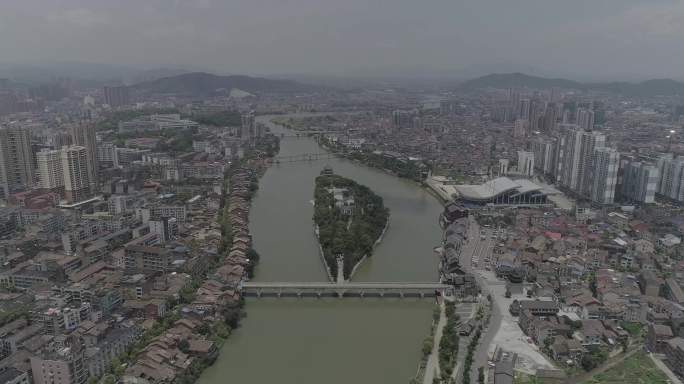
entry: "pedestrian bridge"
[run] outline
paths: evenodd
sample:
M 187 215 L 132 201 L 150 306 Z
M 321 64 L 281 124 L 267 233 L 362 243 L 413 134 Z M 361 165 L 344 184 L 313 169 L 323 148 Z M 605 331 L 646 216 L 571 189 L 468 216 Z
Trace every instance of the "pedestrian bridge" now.
M 325 297 L 357 297 L 404 298 L 415 297 L 419 298 L 432 297 L 439 295 L 448 296 L 453 295 L 453 288 L 448 285 L 437 283 L 403 283 L 381 282 L 349 282 L 345 283 L 311 282 L 244 282 L 242 286 L 242 292 L 244 297 L 312 297 L 316 298 Z

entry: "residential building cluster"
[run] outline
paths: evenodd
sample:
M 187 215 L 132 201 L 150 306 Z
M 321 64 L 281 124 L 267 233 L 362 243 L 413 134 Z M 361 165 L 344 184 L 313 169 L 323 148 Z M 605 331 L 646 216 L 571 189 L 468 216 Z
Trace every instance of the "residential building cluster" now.
M 644 331 L 646 348 L 658 354 L 675 373 L 684 375 L 684 254 L 680 238 L 684 235 L 684 146 L 681 139 L 682 101 L 673 97 L 640 98 L 582 90 L 541 89 L 426 90 L 364 89 L 314 92 L 292 95 L 219 90 L 207 96 L 146 94 L 121 85 L 79 90 L 66 79 L 36 87 L 12 88 L 0 83 L 0 381 L 15 383 L 82 383 L 114 373 L 116 378 L 138 383 L 176 382 L 189 378 L 214 359 L 223 339 L 239 317 L 241 283 L 252 274 L 256 259 L 249 230 L 249 203 L 266 159 L 277 149 L 279 140 L 258 123 L 256 115 L 322 111 L 330 113 L 284 117 L 282 122 L 341 154 L 404 177 L 426 182 L 448 204 L 442 217 L 443 231 L 440 276 L 460 297 L 474 298 L 481 292 L 476 275 L 479 271 L 504 281 L 517 329 L 558 365 L 580 365 L 590 358 L 638 345 L 637 328 Z M 492 252 L 465 264 L 462 256 L 474 241 L 491 242 Z M 500 355 L 494 376 L 512 380 L 513 361 Z M 341 190 L 334 190 L 337 205 L 347 214 L 356 203 Z M 472 221 L 481 222 L 479 235 L 470 231 Z M 566 194 L 578 203 L 563 205 Z
M 418 96 L 410 94 L 393 108 L 377 108 L 361 113 L 333 113 L 327 117 L 317 116 L 293 119 L 287 124 L 297 130 L 326 132 L 326 142 L 348 154 L 363 153 L 367 156 L 380 155 L 430 170 L 416 174 L 424 180 L 430 173 L 447 177 L 454 181 L 477 185 L 499 176 L 539 178 L 574 198 L 596 205 L 633 204 L 653 204 L 657 197 L 682 203 L 684 194 L 680 192 L 681 160 L 676 154 L 681 148 L 678 127 L 671 122 L 671 108 L 666 109 L 664 104 L 672 101 L 637 100 L 601 94 L 581 93 L 559 90 L 510 89 L 504 90 L 491 90 L 476 92 L 455 92 L 437 104 L 415 102 Z M 650 142 L 641 139 L 647 132 L 652 133 Z
M 102 108 L 95 105 L 92 96 L 76 107 L 80 117 L 87 108 L 89 117 L 60 119 L 50 113 L 31 112 L 0 121 L 0 350 L 0 375 L 5 383 L 80 384 L 105 378 L 142 383 L 162 383 L 193 379 L 216 358 L 220 346 L 241 317 L 241 282 L 252 274 L 258 258 L 253 251 L 248 226 L 250 203 L 258 176 L 263 172 L 268 151 L 278 150 L 278 139 L 267 133 L 263 125 L 255 123 L 254 111 L 243 114 L 241 125 L 224 127 L 206 126 L 181 118 L 179 114 L 146 114 L 131 120 L 120 119 L 112 130 L 101 130 L 102 114 L 111 113 L 110 108 L 129 113 L 131 95 L 126 87 L 107 87 Z
M 678 356 L 684 335 L 684 294 L 681 287 L 684 282 L 684 266 L 681 261 L 681 246 L 680 213 L 669 211 L 665 217 L 654 219 L 650 213 L 639 209 L 631 212 L 619 211 L 597 213 L 588 221 L 585 216 L 549 209 L 479 211 L 481 221 L 490 216 L 500 227 L 491 236 L 496 236 L 492 254 L 480 267 L 506 281 L 506 296 L 518 297 L 507 310 L 518 319 L 518 326 L 548 357 L 559 364 L 582 365 L 593 359 L 603 361 L 603 357 L 638 343 L 641 333 L 646 334 L 646 346 L 655 353 L 664 354 L 664 360 L 678 375 L 682 373 Z M 450 210 L 456 212 L 460 209 L 454 204 Z

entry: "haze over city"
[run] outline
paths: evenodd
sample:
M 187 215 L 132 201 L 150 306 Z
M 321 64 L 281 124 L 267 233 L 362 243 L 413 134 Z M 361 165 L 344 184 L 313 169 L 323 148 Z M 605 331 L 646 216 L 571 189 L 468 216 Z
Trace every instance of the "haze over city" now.
M 684 55 L 676 54 L 684 49 L 684 2 L 677 0 L 480 1 L 470 0 L 421 2 L 402 0 L 343 1 L 317 0 L 282 1 L 278 0 L 116 1 L 65 0 L 57 2 L 8 0 L 3 3 L 0 15 L 0 48 L 3 62 L 39 65 L 54 63 L 94 63 L 111 65 L 177 68 L 236 74 L 286 74 L 372 76 L 453 76 L 467 78 L 494 72 L 524 72 L 538 75 L 570 77 L 577 80 L 628 80 L 669 77 L 684 79 Z
M 0 11 L 0 384 L 682 384 L 684 377 L 684 0 L 334 0 L 92 0 L 5 0 Z

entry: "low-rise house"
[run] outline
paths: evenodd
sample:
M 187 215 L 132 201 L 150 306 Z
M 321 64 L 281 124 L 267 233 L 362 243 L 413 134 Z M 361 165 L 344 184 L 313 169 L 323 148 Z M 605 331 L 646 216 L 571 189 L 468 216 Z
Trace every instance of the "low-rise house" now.
M 535 342 L 540 345 L 544 343 L 547 338 L 553 338 L 557 336 L 561 336 L 564 338 L 570 337 L 572 332 L 571 328 L 564 323 L 559 321 L 558 317 L 551 317 L 546 319 L 539 318 L 534 320 L 530 325 L 530 327 L 528 335 L 532 337 Z
M 30 384 L 28 373 L 21 371 L 11 367 L 1 372 L 0 373 L 0 382 L 4 384 Z
M 201 357 L 206 358 L 210 360 L 214 360 L 218 355 L 219 351 L 214 342 L 209 340 L 193 338 L 188 340 L 188 351 L 191 356 Z
M 684 339 L 680 337 L 676 337 L 666 341 L 664 345 L 664 351 L 666 358 L 666 362 L 672 371 L 680 377 L 684 376 Z
M 664 286 L 664 291 L 665 297 L 679 304 L 684 304 L 684 293 L 681 288 L 681 287 L 675 279 L 671 278 L 666 278 Z
M 529 310 L 533 316 L 552 316 L 556 315 L 559 311 L 559 304 L 553 301 L 529 300 L 524 300 L 519 302 L 521 312 L 522 311 Z
M 646 339 L 646 344 L 649 350 L 654 353 L 664 353 L 666 349 L 665 343 L 673 337 L 672 329 L 667 325 L 649 324 L 648 331 Z
M 514 378 L 514 366 L 513 362 L 509 361 L 501 361 L 496 363 L 494 370 L 494 384 L 513 384 Z
M 680 244 L 682 239 L 672 234 L 667 234 L 661 238 L 659 238 L 657 242 L 657 246 L 664 249 L 668 249 Z
M 123 303 L 123 308 L 130 311 L 137 316 L 141 316 L 147 319 L 155 319 L 162 318 L 166 314 L 167 306 L 166 300 L 158 299 L 149 299 L 145 300 L 128 300 Z
M 50 384 L 54 383 L 71 384 L 84 384 L 88 377 L 87 367 L 85 365 L 85 348 L 81 340 L 76 337 L 71 336 L 61 341 L 52 343 L 49 348 L 45 348 L 38 356 L 31 357 L 31 369 L 33 376 L 34 384 Z
M 647 315 L 647 306 L 639 302 L 628 302 L 624 307 L 624 315 L 623 320 L 628 322 L 632 322 L 645 323 Z
M 618 320 L 604 320 L 602 322 L 607 332 L 610 332 L 610 337 L 614 337 L 616 341 L 623 342 L 627 342 L 629 338 L 629 333 L 625 329 L 620 326 Z
M 556 338 L 554 342 L 550 347 L 551 355 L 555 361 L 565 361 L 572 360 L 577 362 L 581 361 L 582 357 L 586 351 L 586 350 L 579 341 L 574 339 Z
M 575 338 L 586 348 L 598 347 L 602 345 L 604 335 L 606 331 L 601 321 L 597 320 L 583 320 L 581 329 L 575 333 Z
M 585 291 L 583 290 L 573 295 L 563 296 L 562 298 L 564 302 L 563 307 L 563 312 L 572 312 L 582 316 L 584 309 L 593 306 L 600 306 L 601 303 L 595 298 L 592 296 L 590 291 Z
M 42 324 L 29 324 L 24 318 L 20 318 L 0 328 L 0 359 L 6 358 L 12 354 L 17 352 L 18 348 L 27 340 L 34 336 L 42 332 Z
M 178 340 L 165 336 L 161 336 L 148 345 L 143 351 L 135 364 L 127 369 L 125 375 L 146 380 L 151 383 L 171 383 L 182 373 L 189 367 L 192 362 L 193 358 L 177 349 Z
M 669 316 L 666 313 L 651 311 L 647 313 L 647 319 L 650 323 L 662 325 L 666 324 L 669 320 Z
M 661 286 L 663 282 L 662 279 L 658 278 L 654 272 L 650 270 L 645 270 L 640 274 L 639 279 L 639 283 L 641 290 L 641 292 L 645 295 L 653 297 L 658 297 L 659 295 Z

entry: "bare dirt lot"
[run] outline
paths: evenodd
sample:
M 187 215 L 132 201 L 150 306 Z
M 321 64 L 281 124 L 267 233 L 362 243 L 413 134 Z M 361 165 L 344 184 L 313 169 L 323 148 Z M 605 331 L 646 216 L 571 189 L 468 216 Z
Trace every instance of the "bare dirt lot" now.
M 528 299 L 522 295 L 514 295 L 510 298 L 505 298 L 505 286 L 502 281 L 496 278 L 492 272 L 484 271 L 478 272 L 487 283 L 495 304 L 499 307 L 501 316 L 501 326 L 496 332 L 490 347 L 490 356 L 498 346 L 506 351 L 513 352 L 518 354 L 518 363 L 516 368 L 527 373 L 533 374 L 538 369 L 548 369 L 554 367 L 552 363 L 540 352 L 538 347 L 532 342 L 528 341 L 527 337 L 518 326 L 517 318 L 512 316 L 508 310 L 509 306 L 515 299 L 522 300 Z

